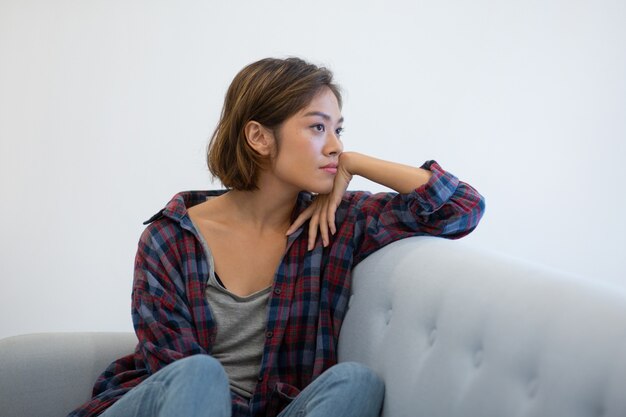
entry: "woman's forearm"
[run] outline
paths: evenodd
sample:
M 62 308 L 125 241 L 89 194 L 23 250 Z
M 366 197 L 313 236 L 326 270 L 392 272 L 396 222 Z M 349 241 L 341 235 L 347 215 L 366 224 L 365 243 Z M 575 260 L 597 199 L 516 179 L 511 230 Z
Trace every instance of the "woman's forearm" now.
M 425 184 L 431 179 L 432 173 L 428 170 L 374 158 L 366 155 L 354 152 L 345 152 L 340 155 L 340 165 L 344 167 L 349 174 L 354 175 L 358 175 L 377 183 L 392 189 L 400 193 L 409 193 Z

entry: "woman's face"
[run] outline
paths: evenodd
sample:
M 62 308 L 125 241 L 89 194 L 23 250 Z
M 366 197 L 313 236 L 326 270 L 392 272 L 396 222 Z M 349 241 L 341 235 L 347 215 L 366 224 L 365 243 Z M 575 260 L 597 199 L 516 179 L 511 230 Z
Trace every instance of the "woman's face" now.
M 318 93 L 306 107 L 286 120 L 276 131 L 276 139 L 279 143 L 278 150 L 272 161 L 272 173 L 281 182 L 294 187 L 299 191 L 303 190 L 323 194 L 329 193 L 332 189 L 334 180 L 336 174 L 339 155 L 344 149 L 340 138 L 343 120 L 336 96 L 330 89 L 326 87 Z

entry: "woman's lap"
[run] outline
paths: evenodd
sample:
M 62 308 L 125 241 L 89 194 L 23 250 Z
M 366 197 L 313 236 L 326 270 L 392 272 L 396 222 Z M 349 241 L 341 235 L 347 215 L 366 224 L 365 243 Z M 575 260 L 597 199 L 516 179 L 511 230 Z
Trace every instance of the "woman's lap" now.
M 209 355 L 196 355 L 173 362 L 153 375 L 131 390 L 102 414 L 102 417 L 177 417 L 181 415 L 203 417 L 231 417 L 231 395 L 228 383 L 228 378 L 221 364 Z M 374 417 L 379 415 L 384 393 L 384 384 L 376 374 L 364 365 L 349 362 L 335 365 L 327 370 L 310 384 L 280 413 L 279 417 L 321 416 L 362 417 Z

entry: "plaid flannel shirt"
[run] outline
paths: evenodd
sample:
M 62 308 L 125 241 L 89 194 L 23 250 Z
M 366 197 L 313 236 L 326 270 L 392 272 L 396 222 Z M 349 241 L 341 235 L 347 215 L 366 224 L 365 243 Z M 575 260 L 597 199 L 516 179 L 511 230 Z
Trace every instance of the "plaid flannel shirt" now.
M 352 268 L 371 253 L 392 242 L 409 236 L 424 235 L 459 238 L 471 232 L 477 225 L 484 211 L 484 199 L 475 189 L 444 170 L 433 160 L 421 166 L 433 173 L 429 182 L 408 194 L 387 193 L 347 192 L 336 212 L 337 231 L 325 249 L 319 241 L 311 252 L 307 250 L 308 222 L 289 238 L 286 252 L 277 270 L 269 302 L 263 356 L 255 392 L 249 401 L 233 394 L 233 417 L 254 416 L 274 417 L 309 383 L 336 362 L 337 341 L 350 296 L 350 276 Z M 204 201 L 207 197 L 222 194 L 224 190 L 187 192 L 178 194 L 158 213 L 146 223 L 150 223 L 140 238 L 136 259 L 132 297 L 132 317 L 139 343 L 134 353 L 112 363 L 96 381 L 91 400 L 70 414 L 75 417 L 95 416 L 101 413 L 129 390 L 163 367 L 179 359 L 196 354 L 210 354 L 216 335 L 216 326 L 205 293 L 209 271 L 209 264 L 197 231 L 187 215 L 187 208 Z M 308 193 L 300 193 L 293 219 L 312 202 L 312 196 Z

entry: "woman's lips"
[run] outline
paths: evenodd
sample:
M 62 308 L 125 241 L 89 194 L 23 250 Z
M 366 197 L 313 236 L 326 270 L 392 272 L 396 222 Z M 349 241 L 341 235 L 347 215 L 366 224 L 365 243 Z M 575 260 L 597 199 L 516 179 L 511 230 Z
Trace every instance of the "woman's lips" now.
M 321 169 L 328 173 L 332 174 L 336 174 L 337 172 L 337 164 L 332 163 L 325 166 L 321 167 Z

